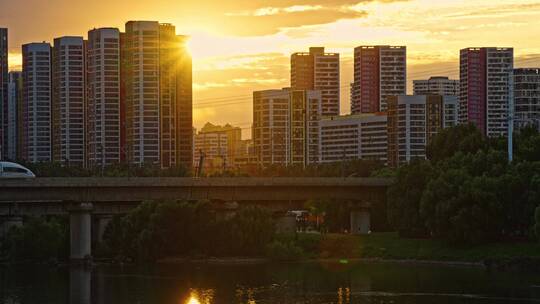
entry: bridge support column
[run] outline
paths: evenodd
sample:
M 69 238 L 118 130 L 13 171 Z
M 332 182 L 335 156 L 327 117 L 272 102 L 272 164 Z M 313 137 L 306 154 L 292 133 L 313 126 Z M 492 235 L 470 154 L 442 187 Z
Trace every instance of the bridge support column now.
M 99 216 L 95 216 L 95 222 L 94 239 L 97 244 L 101 243 L 103 240 L 103 236 L 108 225 L 112 220 L 113 216 L 113 215 L 97 215 Z
M 70 258 L 72 261 L 83 260 L 91 257 L 91 213 L 94 206 L 90 203 L 80 203 L 69 206 L 70 228 Z
M 276 221 L 276 232 L 279 233 L 295 233 L 297 229 L 296 216 L 297 215 L 285 213 L 281 213 L 277 216 Z
M 2 237 L 6 236 L 10 229 L 14 227 L 22 227 L 23 225 L 23 219 L 22 217 L 17 215 L 18 216 L 9 216 L 4 218 L 1 226 L 0 227 L 0 237 Z
M 70 267 L 69 278 L 69 304 L 91 304 L 91 270 L 84 267 L 80 265 Z
M 369 234 L 371 229 L 371 225 L 370 210 L 367 208 L 363 208 L 356 210 L 352 210 L 350 213 L 350 230 L 351 234 Z

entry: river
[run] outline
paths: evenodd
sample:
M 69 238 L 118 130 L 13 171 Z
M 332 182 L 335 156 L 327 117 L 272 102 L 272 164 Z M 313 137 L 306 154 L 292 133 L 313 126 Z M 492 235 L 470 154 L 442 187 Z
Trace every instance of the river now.
M 446 303 L 450 304 L 473 303 L 540 303 L 540 274 L 529 274 L 509 272 L 488 272 L 479 268 L 457 267 L 434 265 L 415 265 L 384 263 L 352 263 L 346 264 L 297 263 L 289 264 L 237 265 L 231 266 L 196 264 L 155 265 L 146 267 L 124 266 L 97 266 L 92 269 L 43 266 L 0 266 L 0 304 L 64 304 L 88 304 L 92 303 L 137 304 L 171 303 L 178 304 L 279 304 L 331 304 L 370 303 L 409 304 Z

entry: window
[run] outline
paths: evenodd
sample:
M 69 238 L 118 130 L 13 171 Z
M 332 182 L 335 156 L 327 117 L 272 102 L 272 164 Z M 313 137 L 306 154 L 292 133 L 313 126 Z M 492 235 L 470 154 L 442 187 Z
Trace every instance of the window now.
M 5 172 L 16 173 L 22 173 L 26 174 L 27 172 L 27 170 L 22 168 L 12 167 L 3 167 L 3 171 Z

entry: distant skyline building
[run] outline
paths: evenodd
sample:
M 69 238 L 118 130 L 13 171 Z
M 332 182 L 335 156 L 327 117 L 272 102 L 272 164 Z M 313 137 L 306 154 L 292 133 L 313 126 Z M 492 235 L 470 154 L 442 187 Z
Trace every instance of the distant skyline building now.
M 18 158 L 18 149 L 19 127 L 19 109 L 22 102 L 22 72 L 18 71 L 9 71 L 8 96 L 8 106 L 7 127 L 5 135 L 7 138 L 7 143 L 6 150 L 7 148 L 6 159 L 15 160 Z
M 387 100 L 388 96 L 406 94 L 407 65 L 406 46 L 397 46 L 380 45 L 376 46 L 359 46 L 354 49 L 354 79 L 351 85 L 351 114 L 383 112 L 387 110 Z
M 206 123 L 204 127 L 194 136 L 194 152 L 193 162 L 194 166 L 197 166 L 202 152 L 204 155 L 204 168 L 207 169 L 219 170 L 231 168 L 235 166 L 235 159 L 240 153 L 242 139 L 241 128 L 232 126 L 229 123 L 224 126 L 214 125 L 210 123 Z
M 87 58 L 87 92 L 86 115 L 86 151 L 88 167 L 105 166 L 120 162 L 120 46 L 120 34 L 117 28 L 100 28 L 88 31 Z
M 8 57 L 8 28 L 0 28 L 0 159 L 4 159 L 7 158 L 8 148 L 7 150 L 8 139 L 6 134 L 8 126 Z
M 20 149 L 19 153 L 21 158 L 30 162 L 47 162 L 52 160 L 51 136 L 52 132 L 51 107 L 52 103 L 52 75 L 51 71 L 52 61 L 51 45 L 44 42 L 42 43 L 30 43 L 22 46 L 23 68 L 23 101 L 20 110 L 20 126 L 19 131 Z
M 185 46 L 187 36 L 177 36 L 173 24 L 161 24 L 156 21 L 128 21 L 126 25 L 126 31 L 122 38 L 122 55 L 124 55 L 122 73 L 125 98 L 125 134 L 127 161 L 140 165 L 148 164 L 166 168 L 182 164 L 188 168 L 192 167 L 193 147 L 192 110 L 192 75 L 191 58 Z
M 426 155 L 426 147 L 432 139 L 441 129 L 451 127 L 456 125 L 458 120 L 458 97 L 454 96 L 426 95 L 401 95 L 397 96 L 389 96 L 388 101 L 388 166 L 395 167 L 417 158 L 421 159 L 425 159 Z
M 461 123 L 465 123 L 469 122 L 475 124 L 481 131 L 485 135 L 490 137 L 507 136 L 508 117 L 510 78 L 513 72 L 513 48 L 483 47 L 485 48 L 465 48 L 460 51 L 460 110 L 459 119 Z
M 307 90 L 293 90 L 289 88 L 278 90 L 254 91 L 253 96 L 253 122 L 252 131 L 254 151 L 256 156 L 258 165 L 267 166 L 276 164 L 285 165 L 306 165 L 318 162 L 319 154 L 319 142 L 318 138 L 319 126 L 319 120 L 321 116 L 321 91 Z
M 330 117 L 325 117 L 321 119 L 319 136 L 320 146 L 320 162 L 325 163 L 337 162 L 360 159 L 386 162 L 387 156 L 387 115 L 384 113 L 371 113 L 369 114 L 361 114 Z
M 65 36 L 63 37 L 55 38 L 52 56 L 53 97 L 52 102 L 52 117 L 53 129 L 52 138 L 53 160 L 69 166 L 78 166 L 83 167 L 85 163 L 85 80 L 86 75 L 85 50 L 85 42 L 82 37 L 76 36 Z
M 459 96 L 459 80 L 448 79 L 450 77 L 442 76 L 435 76 L 425 80 L 413 80 L 413 94 L 416 95 L 431 95 L 429 94 L 440 95 Z
M 324 116 L 334 116 L 340 114 L 340 57 L 339 53 L 325 53 L 325 47 L 310 47 L 308 52 L 299 52 L 291 54 L 291 89 L 296 90 L 320 90 L 322 98 L 322 110 L 321 114 Z
M 514 104 L 515 108 L 514 117 L 514 124 L 517 128 L 532 125 L 540 129 L 540 68 L 521 68 L 519 69 L 514 69 Z

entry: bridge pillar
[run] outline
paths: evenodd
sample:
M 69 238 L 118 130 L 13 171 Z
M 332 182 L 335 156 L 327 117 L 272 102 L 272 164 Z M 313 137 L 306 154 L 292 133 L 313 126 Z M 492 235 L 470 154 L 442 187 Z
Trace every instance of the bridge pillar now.
M 69 304 L 91 304 L 91 270 L 84 267 L 80 265 L 70 267 L 69 278 Z
M 295 233 L 297 229 L 296 216 L 297 215 L 287 213 L 283 214 L 284 213 L 280 213 L 276 219 L 276 232 L 279 233 Z
M 91 213 L 94 206 L 90 203 L 79 203 L 68 206 L 70 221 L 70 260 L 83 260 L 91 257 L 91 217 Z
M 370 217 L 370 210 L 367 208 L 362 208 L 355 210 L 351 210 L 350 215 L 350 230 L 351 234 L 369 234 L 371 229 Z
M 114 215 L 96 215 L 94 223 L 96 224 L 93 236 L 94 234 L 94 239 L 97 244 L 101 243 L 103 240 L 103 236 L 107 227 L 112 220 L 113 216 Z
M 13 216 L 13 215 L 4 218 L 2 224 L 0 228 L 0 237 L 2 237 L 6 236 L 10 229 L 14 227 L 22 227 L 23 225 L 23 220 L 22 216 L 17 216 L 19 215 Z
M 234 217 L 237 213 L 239 206 L 238 202 L 233 201 L 231 202 L 213 202 L 212 206 L 215 211 L 216 217 L 217 219 L 222 220 L 228 220 Z

